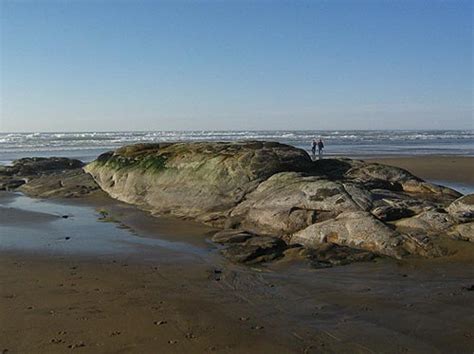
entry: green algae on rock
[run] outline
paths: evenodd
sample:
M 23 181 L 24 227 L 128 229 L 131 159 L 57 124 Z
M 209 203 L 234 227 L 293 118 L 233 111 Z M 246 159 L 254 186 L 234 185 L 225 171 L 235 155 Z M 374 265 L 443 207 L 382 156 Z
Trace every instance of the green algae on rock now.
M 245 141 L 241 142 L 217 142 L 142 144 L 127 146 L 105 154 L 85 167 L 103 189 L 113 197 L 158 214 L 170 214 L 199 221 L 217 227 L 231 229 L 230 234 L 276 237 L 293 244 L 299 243 L 312 248 L 327 243 L 364 250 L 398 258 L 406 254 L 417 254 L 425 256 L 436 256 L 442 254 L 430 238 L 422 237 L 416 228 L 403 233 L 405 227 L 414 223 L 396 223 L 409 217 L 446 207 L 461 195 L 454 190 L 428 183 L 402 169 L 379 164 L 347 159 L 329 159 L 313 162 L 305 151 L 275 142 Z M 231 252 L 242 251 L 251 240 L 247 237 L 229 237 L 228 243 L 242 244 Z M 426 231 L 432 230 L 426 225 Z
M 331 244 L 340 256 L 346 248 L 399 258 L 411 254 L 429 257 L 442 255 L 446 252 L 438 244 L 438 239 L 447 235 L 457 239 L 472 241 L 472 196 L 463 197 L 452 189 L 428 183 L 400 168 L 350 159 L 329 159 L 313 161 L 305 151 L 275 142 L 246 141 L 242 142 L 213 142 L 138 144 L 126 146 L 103 154 L 82 169 L 83 164 L 77 160 L 58 158 L 20 159 L 10 166 L 0 168 L 0 189 L 19 190 L 31 196 L 44 197 L 80 197 L 104 191 L 114 198 L 137 206 L 154 214 L 166 214 L 198 221 L 225 230 L 213 239 L 230 249 L 225 253 L 235 260 L 245 262 L 264 261 L 283 257 L 286 251 L 285 247 L 293 248 L 299 245 L 315 249 Z

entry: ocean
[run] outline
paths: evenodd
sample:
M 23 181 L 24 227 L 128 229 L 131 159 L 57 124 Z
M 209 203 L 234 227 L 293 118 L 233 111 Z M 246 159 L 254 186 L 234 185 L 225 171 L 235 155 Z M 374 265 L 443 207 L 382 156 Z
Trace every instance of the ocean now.
M 266 140 L 277 141 L 310 151 L 312 138 L 323 138 L 325 145 L 325 156 L 339 156 L 356 157 L 379 156 L 440 155 L 451 155 L 474 156 L 474 130 L 421 130 L 417 131 L 387 130 L 375 130 L 365 131 L 355 130 L 309 131 L 272 131 L 268 131 L 174 131 L 112 132 L 52 132 L 44 133 L 40 132 L 24 133 L 0 133 L 0 164 L 7 164 L 18 158 L 30 156 L 62 156 L 76 158 L 87 162 L 92 160 L 103 152 L 128 144 L 143 142 L 210 141 Z

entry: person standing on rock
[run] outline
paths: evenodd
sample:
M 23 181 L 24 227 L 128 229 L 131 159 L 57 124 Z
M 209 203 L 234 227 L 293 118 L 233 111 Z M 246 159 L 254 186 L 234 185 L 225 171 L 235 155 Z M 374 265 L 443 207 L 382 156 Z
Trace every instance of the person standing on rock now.
M 321 138 L 320 138 L 318 143 L 317 143 L 319 159 L 321 160 L 323 156 L 324 143 L 323 142 Z

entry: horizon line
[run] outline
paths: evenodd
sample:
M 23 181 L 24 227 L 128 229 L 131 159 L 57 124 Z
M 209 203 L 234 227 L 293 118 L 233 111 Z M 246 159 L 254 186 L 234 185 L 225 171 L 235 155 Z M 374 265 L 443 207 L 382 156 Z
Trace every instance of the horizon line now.
M 185 129 L 143 130 L 75 130 L 67 131 L 63 130 L 57 131 L 48 130 L 42 131 L 0 131 L 0 134 L 28 134 L 57 133 L 136 133 L 159 132 L 330 132 L 339 131 L 343 132 L 354 131 L 400 131 L 415 132 L 423 131 L 427 132 L 446 131 L 474 131 L 474 127 L 472 128 L 464 129 L 460 128 L 446 129 L 375 129 L 228 129 L 224 130 L 220 129 L 216 130 L 208 129 Z

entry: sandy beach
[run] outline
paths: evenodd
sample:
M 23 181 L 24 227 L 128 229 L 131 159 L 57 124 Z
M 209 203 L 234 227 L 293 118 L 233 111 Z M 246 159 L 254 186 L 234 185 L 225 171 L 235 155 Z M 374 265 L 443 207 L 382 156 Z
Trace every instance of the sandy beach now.
M 0 354 L 110 353 L 153 354 L 400 354 L 474 354 L 474 127 L 472 97 L 473 1 L 202 1 L 71 1 L 0 1 Z
M 474 157 L 452 156 L 418 156 L 414 157 L 395 157 L 375 158 L 369 160 L 406 169 L 418 177 L 429 180 L 445 181 L 459 183 L 474 185 Z
M 474 244 L 467 242 L 456 243 L 456 252 L 443 258 L 394 260 L 387 258 L 325 269 L 314 269 L 298 258 L 257 266 L 235 265 L 220 257 L 217 246 L 207 241 L 214 230 L 199 224 L 171 218 L 155 218 L 142 211 L 104 196 L 90 200 L 70 201 L 40 201 L 17 194 L 1 192 L 0 236 L 2 245 L 0 261 L 0 349 L 5 353 L 58 353 L 73 350 L 86 353 L 136 353 L 151 352 L 174 353 L 334 353 L 415 352 L 419 353 L 470 352 L 474 346 L 473 317 Z M 384 159 L 383 162 L 403 167 L 423 177 L 471 184 L 472 158 L 424 158 Z M 107 220 L 100 220 L 102 210 L 107 210 Z

